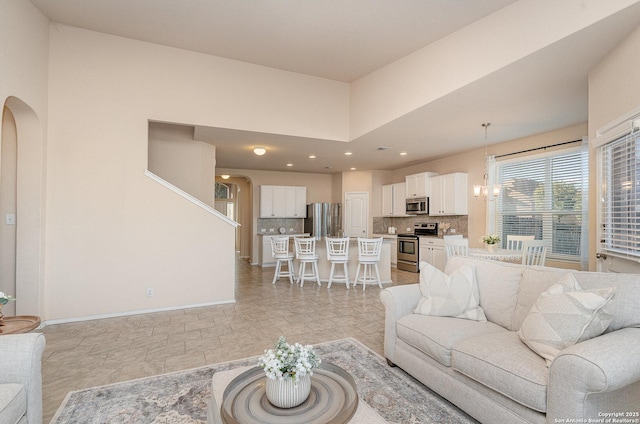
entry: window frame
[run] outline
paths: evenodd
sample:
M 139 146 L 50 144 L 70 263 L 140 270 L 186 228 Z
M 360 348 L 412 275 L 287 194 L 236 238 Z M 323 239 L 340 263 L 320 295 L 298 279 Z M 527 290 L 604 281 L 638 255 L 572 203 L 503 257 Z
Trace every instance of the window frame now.
M 553 253 L 553 243 L 555 234 L 554 227 L 554 218 L 560 215 L 574 215 L 580 227 L 584 228 L 586 202 L 582 201 L 578 210 L 568 210 L 566 214 L 559 210 L 554 210 L 549 202 L 552 202 L 553 178 L 548 163 L 544 163 L 545 194 L 543 200 L 548 206 L 542 211 L 533 210 L 519 213 L 522 215 L 541 216 L 542 224 L 540 228 L 541 234 L 536 234 L 536 239 L 540 235 L 544 240 L 548 240 L 551 244 L 551 248 L 546 257 L 551 260 L 575 263 L 581 263 L 586 252 L 583 252 L 586 244 L 582 240 L 586 235 L 581 231 L 576 248 L 577 254 Z M 503 185 L 503 167 L 511 164 L 542 160 L 552 160 L 556 157 L 571 155 L 579 155 L 581 161 L 586 155 L 583 147 L 578 145 L 574 147 L 565 147 L 527 155 L 523 155 L 512 158 L 495 160 L 495 177 L 498 184 Z M 502 211 L 503 202 L 506 191 L 502 186 L 502 192 L 496 203 L 492 214 L 495 218 L 495 231 L 499 234 L 504 231 L 503 217 L 510 214 Z M 585 164 L 581 164 L 580 169 L 581 192 L 581 198 L 588 197 L 588 176 L 582 171 Z M 518 216 L 517 212 L 510 215 Z

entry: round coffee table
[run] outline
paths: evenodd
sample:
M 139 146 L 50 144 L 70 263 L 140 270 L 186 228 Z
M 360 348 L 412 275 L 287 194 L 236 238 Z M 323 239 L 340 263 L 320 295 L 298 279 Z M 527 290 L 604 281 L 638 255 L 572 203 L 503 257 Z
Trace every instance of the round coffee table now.
M 358 404 L 358 397 L 354 380 L 345 370 L 330 363 L 323 363 L 314 371 L 311 381 L 311 392 L 307 400 L 297 407 L 284 409 L 273 406 L 268 400 L 265 393 L 266 377 L 263 369 L 256 367 L 247 370 L 231 381 L 224 392 L 220 409 L 221 420 L 226 424 L 249 424 L 256 423 L 275 424 L 298 423 L 318 424 L 322 423 L 341 424 L 348 422 L 355 414 Z
M 29 316 L 25 315 L 23 316 L 12 316 L 3 318 L 3 325 L 0 326 L 0 335 L 24 333 L 32 330 L 36 328 L 40 325 L 41 319 L 37 316 Z

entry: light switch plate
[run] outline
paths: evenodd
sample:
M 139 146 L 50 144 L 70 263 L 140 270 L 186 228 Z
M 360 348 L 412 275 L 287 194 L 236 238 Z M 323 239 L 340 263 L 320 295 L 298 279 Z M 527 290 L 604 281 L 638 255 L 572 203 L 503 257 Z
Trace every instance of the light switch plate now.
M 5 221 L 6 225 L 15 225 L 16 223 L 16 215 L 14 214 L 7 214 L 5 218 Z

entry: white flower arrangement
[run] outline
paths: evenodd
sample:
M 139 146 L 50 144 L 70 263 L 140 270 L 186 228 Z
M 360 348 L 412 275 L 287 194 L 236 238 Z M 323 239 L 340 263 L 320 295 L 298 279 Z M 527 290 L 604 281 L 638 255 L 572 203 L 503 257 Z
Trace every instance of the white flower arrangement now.
M 5 305 L 8 303 L 16 300 L 13 296 L 5 294 L 4 292 L 0 292 L 0 305 Z
M 501 240 L 500 236 L 496 234 L 492 234 L 491 235 L 487 235 L 483 236 L 480 240 L 483 244 L 484 243 L 491 245 L 499 243 Z
M 264 355 L 259 358 L 258 365 L 265 370 L 266 377 L 273 380 L 277 379 L 282 380 L 289 377 L 294 378 L 297 385 L 299 378 L 308 374 L 313 376 L 313 369 L 317 368 L 321 362 L 311 345 L 304 346 L 298 343 L 291 345 L 287 343 L 285 337 L 280 336 L 274 348 L 266 350 Z

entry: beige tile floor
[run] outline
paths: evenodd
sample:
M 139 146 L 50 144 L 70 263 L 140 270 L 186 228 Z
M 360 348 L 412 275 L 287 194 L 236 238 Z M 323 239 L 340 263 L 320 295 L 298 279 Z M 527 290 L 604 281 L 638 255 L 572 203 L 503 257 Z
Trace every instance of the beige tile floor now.
M 335 284 L 330 288 L 307 282 L 302 289 L 282 278 L 275 286 L 271 284 L 274 269 L 252 266 L 243 260 L 237 260 L 236 277 L 236 304 L 193 308 L 47 326 L 41 330 L 46 336 L 47 344 L 43 359 L 43 374 L 44 422 L 49 422 L 66 395 L 70 391 L 207 365 L 261 354 L 265 348 L 270 348 L 280 335 L 285 335 L 290 342 L 317 343 L 348 337 L 354 337 L 382 355 L 384 309 L 379 300 L 380 288 L 369 285 L 365 291 L 360 288 L 347 290 L 343 284 Z M 418 274 L 392 269 L 393 285 L 414 283 L 418 281 Z

